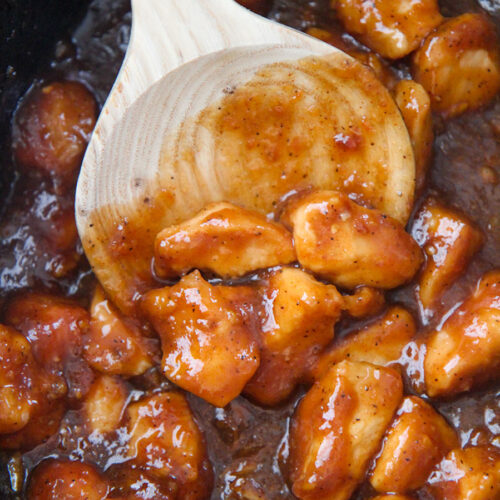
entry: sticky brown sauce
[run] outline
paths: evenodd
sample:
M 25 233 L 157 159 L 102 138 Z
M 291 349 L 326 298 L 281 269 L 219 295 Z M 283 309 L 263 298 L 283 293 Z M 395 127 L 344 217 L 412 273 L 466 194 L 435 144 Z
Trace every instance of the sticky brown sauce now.
M 281 200 L 290 193 L 312 188 L 341 189 L 359 203 L 377 208 L 401 221 L 406 221 L 412 204 L 414 176 L 412 154 L 405 126 L 388 92 L 369 69 L 347 55 L 336 53 L 324 58 L 306 58 L 298 61 L 272 64 L 258 71 L 250 81 L 228 91 L 226 95 L 193 117 L 186 119 L 176 131 L 169 132 L 164 139 L 157 172 L 152 183 L 142 187 L 134 201 L 101 208 L 91 214 L 83 238 L 84 247 L 101 282 L 125 312 L 134 311 L 132 299 L 152 286 L 151 263 L 154 238 L 161 229 L 189 218 L 210 202 L 227 201 L 273 216 Z
M 440 322 L 444 314 L 467 296 L 484 273 L 498 263 L 500 252 L 500 191 L 498 187 L 500 148 L 500 102 L 497 98 L 488 108 L 445 122 L 436 117 L 434 155 L 426 189 L 415 205 L 415 211 L 429 194 L 466 214 L 480 226 L 485 236 L 484 245 L 466 271 L 444 295 L 428 325 L 420 325 L 419 339 Z M 57 194 L 48 182 L 20 178 L 13 183 L 0 220 L 0 295 L 1 301 L 19 290 L 34 289 L 48 290 L 75 298 L 86 306 L 95 281 L 80 245 L 65 251 L 54 250 L 43 234 L 54 213 L 70 211 L 74 200 L 73 189 Z M 281 470 L 278 450 L 285 454 L 289 419 L 306 388 L 301 386 L 287 403 L 277 408 L 264 409 L 239 396 L 224 409 L 218 409 L 189 394 L 189 402 L 205 435 L 210 458 L 214 469 L 215 485 L 211 499 L 239 498 L 233 492 L 236 483 L 246 480 L 270 499 L 292 498 Z M 229 108 L 206 110 L 223 140 L 227 134 L 235 138 L 239 153 L 249 157 L 252 181 L 282 191 L 278 196 L 264 197 L 275 202 L 290 189 L 307 187 L 313 183 L 306 153 L 311 145 L 311 134 L 282 130 L 299 108 L 289 104 L 304 102 L 305 96 L 291 86 L 284 88 L 281 95 L 269 95 L 260 101 L 251 100 L 247 89 L 237 90 L 228 97 Z M 102 105 L 121 62 L 129 35 L 130 14 L 127 1 L 97 0 L 71 43 L 63 42 L 51 68 L 39 81 L 67 78 L 86 82 Z M 124 449 L 119 435 L 89 446 L 83 437 L 78 411 L 72 410 L 67 413 L 60 433 L 25 455 L 4 456 L 4 498 L 22 497 L 22 477 L 48 456 L 61 456 L 87 460 L 103 468 L 123 458 Z M 161 217 L 177 203 L 175 191 L 165 187 L 156 197 L 144 199 L 138 217 L 116 221 L 116 226 L 97 239 L 105 238 L 106 253 L 130 266 L 142 252 L 151 252 L 150 243 L 165 221 Z M 497 383 L 450 401 L 431 402 L 459 432 L 462 445 L 492 442 L 500 436 L 500 390 Z M 341 32 L 325 1 L 276 0 L 269 17 L 302 29 L 315 26 L 333 30 L 336 37 L 349 46 L 359 48 L 352 39 Z M 357 119 L 344 130 L 333 120 L 325 133 L 330 139 L 327 156 L 333 156 L 332 164 L 343 164 L 351 156 L 369 154 L 365 124 Z M 407 349 L 408 362 L 406 388 L 410 393 L 422 376 L 422 354 L 416 342 Z M 418 320 L 419 310 L 415 295 L 415 283 L 387 294 L 389 303 L 402 303 Z M 136 398 L 146 389 L 170 384 L 154 369 L 146 375 L 129 380 Z M 140 292 L 157 284 L 148 265 L 137 267 L 136 282 L 130 288 Z M 443 14 L 455 14 L 478 9 L 475 1 L 443 1 Z M 243 204 L 269 212 L 275 207 L 259 200 L 262 191 L 256 188 L 244 192 Z M 365 323 L 343 319 L 336 325 L 335 334 L 338 339 Z M 59 280 L 50 269 L 60 261 L 72 269 Z M 374 491 L 365 483 L 352 497 L 357 500 L 368 498 Z M 263 157 L 281 166 L 269 173 L 258 166 Z M 370 199 L 370 191 L 354 184 L 350 191 Z M 225 189 L 233 190 L 242 179 L 236 176 L 224 182 Z M 404 60 L 390 70 L 403 75 L 409 71 Z M 145 219 L 163 222 L 145 229 L 140 222 Z M 321 124 L 323 101 L 319 101 L 315 113 Z M 241 114 L 250 117 L 242 126 Z M 330 111 L 323 122 L 335 114 Z
M 309 58 L 295 62 L 273 64 L 259 71 L 251 81 L 230 91 L 229 95 L 202 112 L 196 119 L 196 125 L 209 133 L 213 142 L 209 145 L 216 153 L 213 161 L 216 186 L 224 197 L 238 197 L 235 201 L 266 213 L 275 209 L 278 200 L 288 192 L 314 186 L 340 185 L 347 193 L 363 202 L 394 211 L 385 199 L 381 199 L 379 186 L 387 185 L 392 172 L 388 171 L 389 152 L 386 148 L 385 126 L 397 127 L 399 118 L 388 93 L 365 67 L 354 60 L 338 54 L 323 58 Z M 194 147 L 181 132 L 179 158 L 188 158 Z M 170 141 L 166 141 L 161 166 L 171 163 Z M 373 168 L 370 164 L 374 157 L 379 161 Z

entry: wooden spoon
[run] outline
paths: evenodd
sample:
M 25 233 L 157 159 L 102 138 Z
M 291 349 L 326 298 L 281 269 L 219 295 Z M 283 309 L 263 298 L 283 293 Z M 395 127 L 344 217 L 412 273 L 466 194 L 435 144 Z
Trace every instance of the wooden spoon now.
M 132 0 L 133 28 L 126 58 L 98 122 L 84 159 L 76 194 L 76 221 L 85 252 L 101 284 L 124 312 L 133 314 L 136 297 L 156 283 L 151 271 L 154 236 L 164 227 L 192 216 L 209 202 L 225 200 L 268 213 L 290 190 L 311 187 L 342 189 L 361 202 L 379 208 L 405 224 L 412 206 L 414 186 L 414 161 L 407 130 L 392 98 L 370 70 L 336 48 L 251 13 L 232 0 Z

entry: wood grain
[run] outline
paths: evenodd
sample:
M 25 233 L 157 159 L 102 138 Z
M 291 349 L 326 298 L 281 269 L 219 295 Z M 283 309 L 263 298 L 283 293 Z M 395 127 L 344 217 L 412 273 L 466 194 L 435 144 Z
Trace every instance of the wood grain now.
M 364 155 L 340 159 L 350 165 L 344 176 L 336 174 L 335 167 L 325 155 L 316 155 L 316 166 L 306 159 L 299 167 L 311 174 L 311 186 L 342 189 L 348 177 L 357 176 L 355 186 L 368 186 L 363 200 L 406 223 L 413 199 L 414 183 L 413 155 L 406 128 L 397 109 L 387 92 L 370 71 L 336 48 L 253 14 L 230 0 L 133 0 L 133 27 L 130 45 L 122 68 L 102 113 L 84 159 L 77 189 L 76 212 L 77 224 L 86 254 L 100 282 L 122 310 L 133 313 L 133 297 L 151 286 L 150 268 L 153 231 L 191 216 L 207 202 L 226 200 L 265 212 L 292 186 L 289 181 L 274 189 L 266 189 L 265 177 L 246 176 L 244 165 L 223 152 L 232 149 L 229 141 L 212 141 L 210 120 L 199 119 L 207 108 L 259 76 L 259 71 L 276 63 L 283 63 L 276 75 L 268 73 L 267 93 L 279 92 L 286 82 L 299 88 L 314 103 L 319 103 L 318 90 L 331 92 L 329 112 L 340 133 L 354 116 L 366 137 Z M 148 226 L 149 231 L 132 237 L 141 239 L 140 250 L 119 258 L 109 249 L 120 223 L 133 221 Z M 310 55 L 327 58 L 326 66 L 318 65 L 314 75 L 299 66 Z M 263 191 L 263 197 L 255 204 L 245 193 L 255 192 L 255 186 Z M 329 144 L 334 138 L 322 134 L 319 140 Z M 283 168 L 276 164 L 270 166 L 262 164 L 261 168 Z M 153 218 L 147 207 L 157 207 Z M 309 133 L 299 119 L 302 134 Z M 178 161 L 182 150 L 186 161 Z M 307 105 L 300 113 L 306 115 Z

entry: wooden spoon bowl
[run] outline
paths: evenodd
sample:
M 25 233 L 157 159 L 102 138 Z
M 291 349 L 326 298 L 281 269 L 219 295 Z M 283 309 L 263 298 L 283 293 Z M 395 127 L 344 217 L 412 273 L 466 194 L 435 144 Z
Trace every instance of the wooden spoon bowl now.
M 413 201 L 414 161 L 407 130 L 392 98 L 370 70 L 336 48 L 255 15 L 230 0 L 134 0 L 133 5 L 133 32 L 125 61 L 102 113 L 85 156 L 77 188 L 76 215 L 78 228 L 87 257 L 102 285 L 123 311 L 133 315 L 135 298 L 156 283 L 151 271 L 154 236 L 160 229 L 191 217 L 209 202 L 226 200 L 269 214 L 282 197 L 294 190 L 315 187 L 343 190 L 362 203 L 376 207 L 405 224 Z

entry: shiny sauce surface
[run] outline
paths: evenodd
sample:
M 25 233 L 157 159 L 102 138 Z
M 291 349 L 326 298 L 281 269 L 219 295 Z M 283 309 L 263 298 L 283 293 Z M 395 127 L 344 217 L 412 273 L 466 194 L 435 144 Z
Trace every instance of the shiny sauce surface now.
M 421 337 L 439 324 L 446 313 L 467 297 L 481 276 L 500 262 L 500 192 L 498 185 L 500 170 L 500 103 L 498 96 L 488 109 L 469 113 L 445 122 L 436 117 L 434 155 L 426 188 L 415 205 L 415 212 L 429 194 L 466 214 L 479 225 L 485 236 L 483 247 L 461 277 L 447 290 L 427 322 L 419 325 Z M 9 197 L 4 203 L 0 225 L 0 304 L 14 292 L 33 288 L 61 293 L 87 305 L 95 280 L 79 244 L 75 247 L 55 250 L 49 239 L 59 221 L 68 219 L 70 227 L 74 196 L 71 186 L 59 192 L 40 179 L 18 177 L 12 184 Z M 301 387 L 287 403 L 277 408 L 265 409 L 240 396 L 224 408 L 216 408 L 188 393 L 188 400 L 205 435 L 209 456 L 213 466 L 215 483 L 211 499 L 235 499 L 234 489 L 237 484 L 249 482 L 271 499 L 294 498 L 283 478 L 279 454 L 285 455 L 289 420 L 306 388 Z M 58 45 L 53 63 L 34 85 L 59 78 L 75 79 L 84 82 L 92 91 L 102 106 L 124 54 L 130 31 L 129 3 L 121 0 L 95 0 L 86 18 L 76 31 L 72 42 L 65 41 Z M 119 433 L 112 438 L 89 445 L 84 438 L 78 409 L 69 408 L 59 436 L 23 455 L 4 456 L 3 481 L 3 497 L 22 498 L 22 493 L 15 494 L 8 485 L 19 486 L 22 467 L 28 472 L 47 456 L 57 456 L 84 459 L 106 469 L 124 460 L 124 444 Z M 500 446 L 500 387 L 494 384 L 449 401 L 431 402 L 458 431 L 461 445 L 491 443 Z M 234 116 L 221 113 L 216 116 L 219 126 L 243 137 L 242 150 L 256 156 L 265 155 L 284 161 L 290 170 L 283 173 L 291 184 L 307 187 L 307 179 L 294 170 L 294 163 L 304 156 L 309 139 L 301 134 L 292 143 L 280 144 L 280 128 L 289 111 L 278 102 L 260 104 L 273 111 L 268 114 L 267 148 L 254 152 L 253 136 L 260 127 L 259 106 L 255 111 L 255 122 L 250 122 L 243 131 L 235 130 Z M 269 14 L 271 18 L 301 29 L 316 26 L 333 31 L 335 37 L 349 47 L 359 47 L 351 37 L 343 33 L 338 22 L 332 18 L 327 0 L 275 0 Z M 117 226 L 109 245 L 116 258 L 127 256 L 131 244 L 135 243 L 140 253 L 144 230 L 128 220 Z M 130 379 L 131 399 L 137 399 L 145 391 L 153 387 L 170 387 L 170 383 L 154 370 L 142 376 Z M 419 319 L 419 308 L 413 283 L 388 294 L 388 302 L 402 304 Z M 407 348 L 407 361 L 413 380 L 404 380 L 409 393 L 422 376 L 422 352 L 417 344 Z M 338 130 L 338 140 L 331 144 L 341 162 L 343 151 L 357 151 L 360 144 L 356 130 L 348 132 Z M 444 0 L 441 7 L 445 16 L 479 9 L 476 2 Z M 157 199 L 145 212 L 153 218 L 174 202 L 172 193 L 166 189 L 163 200 Z M 363 321 L 343 320 L 335 326 L 336 339 L 363 325 Z M 369 498 L 374 493 L 369 484 L 363 484 L 352 498 L 359 500 Z M 500 9 L 492 7 L 493 2 L 483 2 L 500 27 Z M 404 59 L 390 70 L 402 75 L 408 75 L 408 68 Z M 233 98 L 235 108 L 248 106 L 244 95 L 236 94 Z M 153 282 L 148 268 L 142 286 L 149 287 Z M 265 182 L 271 184 L 281 182 L 281 173 Z M 63 279 L 57 279 L 57 265 L 65 270 Z M 255 197 L 259 195 L 257 191 L 244 194 Z M 247 278 L 254 282 L 259 276 Z
M 84 246 L 98 272 L 99 278 L 117 304 L 127 312 L 133 311 L 133 298 L 151 287 L 155 280 L 150 271 L 155 236 L 164 228 L 188 219 L 212 201 L 226 201 L 272 216 L 279 208 L 279 201 L 293 193 L 313 188 L 338 188 L 360 203 L 377 208 L 401 221 L 406 221 L 413 201 L 412 186 L 411 148 L 401 118 L 389 93 L 378 81 L 370 70 L 352 58 L 338 52 L 326 57 L 310 57 L 295 61 L 272 64 L 258 71 L 249 81 L 235 88 L 193 117 L 188 117 L 175 132 L 169 133 L 164 137 L 157 173 L 133 202 L 100 208 L 90 215 L 83 239 Z M 107 211 L 117 215 L 111 220 Z

